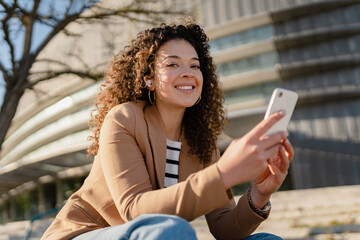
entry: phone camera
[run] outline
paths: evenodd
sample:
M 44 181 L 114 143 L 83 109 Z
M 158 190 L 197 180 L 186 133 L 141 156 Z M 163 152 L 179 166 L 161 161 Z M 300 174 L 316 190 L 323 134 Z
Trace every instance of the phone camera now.
M 284 92 L 280 92 L 279 95 L 279 97 L 282 97 L 283 93 Z

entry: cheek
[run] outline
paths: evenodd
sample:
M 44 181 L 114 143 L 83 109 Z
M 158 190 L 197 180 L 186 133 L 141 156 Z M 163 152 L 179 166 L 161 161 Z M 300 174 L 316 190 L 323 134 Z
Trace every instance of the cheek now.
M 167 84 L 171 84 L 173 80 L 174 80 L 176 75 L 175 74 L 170 72 L 171 71 L 164 71 L 162 72 L 157 75 L 157 79 L 160 84 L 162 85 Z
M 203 83 L 203 75 L 200 73 L 198 77 L 197 76 L 198 81 L 198 85 L 201 86 L 202 89 Z

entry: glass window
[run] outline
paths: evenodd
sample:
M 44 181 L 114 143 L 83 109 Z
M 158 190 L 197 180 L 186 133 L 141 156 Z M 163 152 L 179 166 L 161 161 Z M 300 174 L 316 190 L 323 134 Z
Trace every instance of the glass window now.
M 285 50 L 286 51 L 283 51 L 279 52 L 279 63 L 286 63 L 290 62 L 291 58 L 290 60 L 289 52 Z
M 243 43 L 246 44 L 250 42 L 254 39 L 254 32 L 252 30 L 248 30 L 248 31 L 243 32 L 242 36 L 243 40 Z
M 356 35 L 358 36 L 353 37 L 348 40 L 349 42 L 349 48 L 350 52 L 354 54 L 359 53 L 360 53 L 360 35 Z
M 248 58 L 240 59 L 238 60 L 217 65 L 217 72 L 219 76 L 228 76 L 233 74 L 245 72 L 250 71 L 256 69 L 272 68 L 276 64 L 277 58 L 277 56 L 275 52 L 271 52 L 263 54 L 262 54 Z
M 286 50 L 288 55 L 289 60 L 289 64 L 290 63 L 298 61 L 297 54 L 297 53 L 296 49 L 290 49 Z
M 284 35 L 285 33 L 285 27 L 283 22 L 282 22 L 280 23 L 279 23 L 275 25 L 275 30 L 274 28 L 275 32 L 275 35 Z
M 333 49 L 330 45 L 330 43 L 326 42 L 322 42 L 322 43 L 318 45 L 319 49 L 319 51 L 318 51 L 323 58 L 326 57 L 330 57 L 334 56 Z
M 345 20 L 345 23 L 350 24 L 356 23 L 359 22 L 359 12 L 357 7 L 355 6 L 351 6 L 344 9 Z
M 303 31 L 302 27 L 301 29 L 301 24 L 302 24 L 299 19 L 295 20 L 297 21 L 293 20 L 291 25 L 292 31 L 292 32 L 296 32 L 295 33 Z
M 329 18 L 327 13 L 323 12 L 324 13 L 319 13 L 319 14 L 315 16 L 316 21 L 314 21 L 316 28 L 325 28 L 330 26 L 330 23 Z
M 276 63 L 277 62 L 276 55 L 274 52 L 269 52 L 271 53 L 267 53 L 259 55 L 259 67 L 263 68 L 267 68 L 274 67 L 274 66 Z
M 338 55 L 342 55 L 349 54 L 350 51 L 349 46 L 347 39 L 340 39 L 333 41 L 332 45 L 334 49 L 335 54 Z
M 360 67 L 359 67 L 355 69 L 354 76 L 354 81 L 356 85 L 360 85 Z
M 248 67 L 247 59 L 244 59 L 237 61 L 237 71 L 238 73 L 245 72 L 249 70 Z
M 300 30 L 303 31 L 311 30 L 313 28 L 312 24 L 313 25 L 311 21 L 311 18 L 307 17 L 302 17 L 304 18 L 300 18 L 299 21 Z
M 254 29 L 253 32 L 254 40 L 259 41 L 264 40 L 271 39 L 273 35 L 272 28 L 271 26 L 265 26 L 263 27 Z
M 232 89 L 228 91 L 224 92 L 224 94 L 225 100 L 227 104 L 239 103 L 240 102 L 245 102 L 258 99 L 261 98 L 266 99 L 270 99 L 273 89 L 274 89 L 280 85 L 280 81 L 278 80 L 274 80 L 276 81 L 259 84 L 252 86 L 249 87 Z
M 211 48 L 212 53 L 216 52 L 220 50 L 231 48 L 237 46 L 239 46 L 253 42 L 262 41 L 267 40 L 272 38 L 273 34 L 273 29 L 271 25 L 266 25 L 268 26 L 264 26 L 257 28 L 232 34 L 227 36 L 222 37 L 209 42 L 209 44 Z
M 304 50 L 304 56 L 306 60 L 315 59 L 319 57 L 318 51 L 318 47 L 316 45 L 312 45 L 308 47 L 307 47 L 305 52 Z
M 342 9 L 344 8 L 340 9 L 330 12 L 329 17 L 330 22 L 332 26 L 343 25 L 345 22 L 344 9 Z

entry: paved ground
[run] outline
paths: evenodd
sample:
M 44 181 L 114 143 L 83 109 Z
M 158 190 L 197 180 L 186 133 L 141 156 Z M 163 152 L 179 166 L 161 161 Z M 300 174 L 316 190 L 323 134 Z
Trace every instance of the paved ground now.
M 272 198 L 272 210 L 269 219 L 260 225 L 256 232 L 269 232 L 280 236 L 287 240 L 360 240 L 360 185 L 355 186 L 350 186 L 290 191 L 277 192 Z M 29 226 L 29 222 L 24 221 L 0 225 L 0 240 L 24 240 Z M 195 229 L 199 240 L 210 240 L 214 239 L 209 232 L 204 217 L 200 217 L 191 223 Z M 52 219 L 45 219 L 34 223 L 31 228 L 32 232 L 30 240 L 38 240 L 47 227 L 50 223 Z

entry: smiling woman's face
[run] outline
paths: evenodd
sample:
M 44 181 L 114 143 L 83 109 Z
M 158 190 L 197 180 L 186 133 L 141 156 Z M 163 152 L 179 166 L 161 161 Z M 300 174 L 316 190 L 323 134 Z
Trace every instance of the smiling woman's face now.
M 156 97 L 156 105 L 169 108 L 185 108 L 193 106 L 199 98 L 201 94 L 203 82 L 203 78 L 197 53 L 193 46 L 185 40 L 181 39 L 176 39 L 165 42 L 157 51 L 155 63 L 155 80 L 154 85 Z

